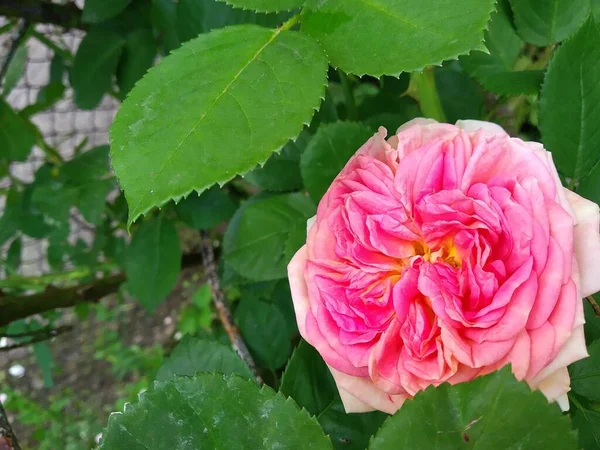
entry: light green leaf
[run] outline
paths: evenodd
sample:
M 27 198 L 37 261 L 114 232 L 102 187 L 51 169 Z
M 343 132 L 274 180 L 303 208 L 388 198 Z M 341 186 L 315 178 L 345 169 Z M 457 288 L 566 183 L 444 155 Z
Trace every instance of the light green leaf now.
M 484 96 L 480 87 L 468 76 L 464 72 L 450 68 L 444 67 L 435 69 L 435 80 L 436 86 L 442 107 L 448 123 L 454 123 L 458 120 L 467 119 L 482 119 L 482 115 L 484 103 Z
M 598 22 L 600 21 L 600 0 L 591 0 L 591 5 L 592 13 L 594 16 L 595 21 Z
M 236 321 L 249 348 L 261 364 L 273 370 L 277 369 L 284 365 L 291 350 L 287 325 L 285 318 L 281 312 L 275 305 L 260 301 L 243 300 L 235 313 Z
M 336 1 L 308 0 L 302 17 L 302 30 L 316 38 L 322 45 L 332 64 L 347 73 L 378 76 L 385 74 L 392 75 L 418 70 L 428 65 L 437 64 L 480 47 L 483 39 L 483 33 L 494 5 L 494 0 L 352 0 Z
M 386 421 L 372 440 L 369 449 L 374 450 L 397 449 L 409 441 L 411 450 L 428 450 L 461 448 L 494 450 L 523 449 L 573 450 L 577 447 L 576 435 L 571 428 L 569 417 L 563 416 L 557 404 L 550 404 L 539 391 L 532 392 L 526 383 L 515 381 L 509 366 L 499 371 L 472 381 L 452 386 L 445 383 L 436 388 L 430 387 L 404 403 L 397 413 Z
M 28 54 L 28 48 L 25 41 L 17 49 L 10 62 L 6 71 L 3 82 L 4 85 L 3 90 L 3 96 L 6 97 L 16 85 L 23 75 Z
M 232 374 L 236 374 L 244 378 L 253 379 L 253 376 L 249 369 L 246 365 L 232 349 L 218 342 L 195 338 L 190 336 L 184 336 L 184 337 L 158 371 L 156 376 L 156 380 L 161 381 L 166 381 L 171 379 L 176 375 L 194 376 L 197 372 L 219 372 L 227 375 Z
M 543 78 L 543 71 L 537 70 L 515 70 L 522 46 L 521 40 L 514 30 L 510 22 L 508 8 L 505 3 L 499 2 L 497 11 L 492 14 L 490 28 L 485 33 L 485 42 L 488 52 L 480 51 L 473 51 L 470 55 L 462 56 L 460 61 L 466 72 L 476 79 L 489 91 L 503 95 L 533 94 L 538 92 Z
M 82 21 L 89 23 L 98 23 L 115 16 L 126 8 L 132 0 L 85 0 L 82 16 Z
M 296 9 L 297 8 L 302 7 L 306 0 L 219 0 L 237 8 L 248 9 L 260 12 L 276 12 Z
M 189 42 L 163 60 L 140 81 L 120 108 L 111 130 L 113 167 L 127 198 L 130 209 L 129 224 L 155 206 L 161 206 L 172 198 L 180 198 L 194 190 L 201 192 L 215 183 L 223 183 L 263 162 L 290 139 L 296 136 L 312 116 L 323 95 L 326 78 L 326 59 L 316 43 L 300 33 L 243 25 L 215 31 Z M 202 89 L 198 88 L 198 73 L 202 74 Z
M 126 253 L 125 267 L 127 276 L 127 286 L 132 295 L 137 298 L 144 307 L 150 311 L 154 310 L 170 292 L 176 284 L 181 267 L 181 251 L 179 238 L 173 223 L 164 216 L 146 219 L 134 233 L 131 243 Z
M 514 14 L 514 21 L 520 36 L 528 43 L 542 47 L 559 42 L 573 35 L 579 28 L 589 14 L 590 0 L 510 0 Z
M 137 29 L 128 34 L 123 53 L 118 67 L 117 78 L 121 98 L 125 97 L 138 81 L 152 65 L 155 59 L 157 52 L 157 47 L 155 39 L 151 30 L 147 29 Z
M 305 129 L 296 140 L 288 142 L 284 147 L 280 153 L 276 153 L 272 155 L 263 167 L 258 167 L 244 176 L 246 180 L 264 189 L 272 191 L 288 191 L 297 190 L 302 187 L 302 181 L 299 164 L 301 155 L 310 139 L 311 135 Z
M 600 339 L 588 346 L 589 357 L 580 360 L 569 366 L 569 370 L 571 381 L 571 389 L 575 392 L 593 401 L 600 402 Z
M 539 124 L 544 145 L 553 155 L 554 161 L 562 175 L 576 181 L 585 178 L 600 160 L 600 102 L 600 31 L 591 18 L 583 26 L 574 37 L 563 44 L 556 52 L 549 66 L 542 90 L 539 111 Z
M 253 281 L 265 281 L 278 279 L 286 277 L 286 266 L 289 261 L 286 257 L 285 247 L 291 233 L 295 227 L 305 225 L 307 219 L 315 214 L 315 206 L 311 200 L 301 194 L 285 194 L 254 201 L 250 204 L 240 208 L 230 223 L 223 242 L 225 261 L 239 274 Z
M 280 391 L 293 399 L 310 413 L 316 416 L 327 409 L 337 396 L 337 388 L 331 374 L 319 353 L 303 339 L 293 353 L 287 365 L 281 381 Z
M 28 122 L 15 113 L 10 105 L 0 98 L 0 159 L 4 159 L 10 161 L 24 161 L 27 157 L 36 140 L 34 130 Z
M 143 393 L 136 404 L 126 406 L 125 412 L 110 416 L 107 430 L 103 434 L 100 450 L 128 449 L 133 450 L 185 450 L 190 449 L 222 450 L 263 449 L 326 450 L 331 448 L 331 443 L 313 418 L 305 411 L 300 410 L 294 402 L 266 387 L 259 388 L 254 382 L 237 377 L 214 374 L 201 374 L 194 378 L 178 377 L 170 382 L 156 382 L 153 390 Z
M 301 158 L 301 171 L 305 186 L 314 202 L 319 202 L 331 183 L 343 168 L 351 157 L 372 135 L 372 130 L 361 124 L 349 122 L 339 122 L 321 126 L 307 147 Z
M 236 202 L 225 192 L 217 186 L 215 186 L 199 195 L 194 192 L 184 199 L 179 202 L 176 206 L 176 211 L 179 218 L 192 228 L 199 229 L 206 229 L 211 228 L 229 219 L 235 212 L 238 206 Z
M 92 28 L 84 37 L 75 56 L 71 73 L 71 84 L 75 92 L 75 103 L 82 109 L 93 109 L 100 101 L 105 93 L 113 87 L 113 77 L 124 45 L 126 41 L 119 33 L 105 28 Z

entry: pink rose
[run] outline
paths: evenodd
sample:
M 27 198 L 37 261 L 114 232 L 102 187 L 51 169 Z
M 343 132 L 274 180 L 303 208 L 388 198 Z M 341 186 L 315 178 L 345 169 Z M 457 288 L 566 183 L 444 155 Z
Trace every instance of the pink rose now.
M 288 271 L 299 329 L 303 337 L 320 352 L 335 378 L 347 413 L 377 409 L 393 414 L 405 400 L 431 385 L 465 382 L 511 363 L 514 374 L 568 410 L 569 364 L 587 356 L 583 332 L 583 298 L 600 289 L 600 218 L 598 206 L 563 188 L 550 155 L 541 145 L 509 137 L 501 127 L 487 122 L 459 121 L 455 126 L 418 118 L 401 127 L 396 135 L 386 141 L 384 128 L 359 149 L 334 181 L 320 203 L 316 219 L 309 226 L 308 240 L 289 264 Z

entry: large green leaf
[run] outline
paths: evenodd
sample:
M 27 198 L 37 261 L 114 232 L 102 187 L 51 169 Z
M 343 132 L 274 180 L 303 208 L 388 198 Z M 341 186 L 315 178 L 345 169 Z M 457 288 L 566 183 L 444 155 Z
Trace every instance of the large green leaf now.
M 580 445 L 584 450 L 588 450 L 600 448 L 600 412 L 586 408 L 578 402 L 574 402 L 576 407 L 576 408 L 573 412 L 572 418 L 574 427 L 576 428 L 578 432 Z
M 237 8 L 249 9 L 260 12 L 277 12 L 287 10 L 292 10 L 300 7 L 304 4 L 306 0 L 218 0 L 224 2 Z
M 600 82 L 600 30 L 591 18 L 584 25 L 574 37 L 563 44 L 556 52 L 549 66 L 542 90 L 540 103 L 539 124 L 544 145 L 552 154 L 559 171 L 574 181 L 584 178 L 600 160 Z
M 180 198 L 195 190 L 200 192 L 216 183 L 223 183 L 267 160 L 272 152 L 282 147 L 290 138 L 295 137 L 310 119 L 323 96 L 327 64 L 323 53 L 315 42 L 300 33 L 242 25 L 215 31 L 187 43 L 156 66 L 137 84 L 121 107 L 111 129 L 113 143 L 111 147 L 113 167 L 127 198 L 130 209 L 130 223 L 153 207 L 162 205 L 172 198 Z M 200 89 L 197 76 L 200 72 L 203 76 Z
M 23 75 L 25 70 L 25 66 L 28 54 L 28 47 L 24 41 L 17 49 L 11 59 L 6 71 L 3 82 L 4 85 L 2 94 L 6 98 L 8 95 L 16 85 Z
M 522 46 L 521 40 L 514 30 L 510 21 L 508 7 L 505 2 L 499 2 L 497 11 L 493 13 L 489 29 L 485 33 L 485 43 L 488 51 L 473 51 L 470 55 L 462 56 L 460 60 L 465 70 L 491 92 L 504 95 L 534 94 L 538 92 L 543 78 L 543 72 L 539 70 L 515 70 Z
M 413 400 L 407 400 L 397 413 L 386 421 L 371 442 L 369 450 L 382 450 L 403 448 L 409 443 L 411 450 L 456 449 L 484 449 L 488 450 L 525 449 L 567 450 L 576 448 L 576 434 L 572 431 L 569 418 L 563 415 L 556 404 L 549 404 L 541 392 L 532 392 L 526 383 L 515 381 L 509 366 L 499 371 L 472 381 L 452 386 L 445 383 L 436 388 L 431 387 L 416 395 Z
M 484 96 L 481 88 L 470 77 L 460 70 L 448 67 L 443 67 L 435 70 L 435 80 L 436 86 L 442 107 L 448 123 L 454 123 L 458 120 L 467 119 L 482 119 L 483 108 L 484 104 Z
M 214 371 L 226 374 L 236 374 L 245 378 L 251 379 L 254 377 L 246 365 L 232 349 L 218 342 L 196 338 L 189 336 L 185 336 L 173 351 L 167 360 L 166 360 L 157 373 L 156 380 L 161 381 L 167 381 L 177 375 L 193 376 L 198 372 L 212 372 Z
M 127 286 L 132 295 L 136 297 L 144 307 L 150 311 L 154 310 L 173 288 L 176 284 L 181 267 L 181 251 L 179 238 L 173 223 L 164 216 L 158 216 L 144 221 L 135 232 L 129 248 L 127 249 L 125 265 L 127 277 Z
M 217 185 L 199 195 L 194 192 L 184 199 L 179 202 L 176 206 L 176 210 L 179 217 L 190 226 L 197 229 L 207 229 L 215 226 L 229 219 L 235 213 L 238 206 L 237 203 L 220 188 Z
M 236 320 L 244 338 L 252 352 L 261 364 L 272 369 L 279 369 L 286 361 L 291 349 L 288 330 L 285 318 L 277 306 L 261 301 L 243 299 L 235 314 Z
M 315 213 L 315 206 L 309 198 L 300 194 L 286 194 L 255 201 L 240 208 L 230 223 L 223 242 L 225 260 L 239 274 L 251 280 L 258 281 L 265 281 L 278 279 L 286 277 L 286 266 L 289 261 L 286 257 L 285 247 L 291 233 L 295 227 L 305 226 L 306 220 Z
M 126 40 L 118 33 L 106 28 L 92 28 L 84 37 L 75 56 L 71 73 L 71 84 L 75 92 L 75 103 L 82 109 L 93 109 L 100 101 L 105 93 L 111 89 L 113 77 L 124 45 Z
M 569 371 L 571 379 L 571 387 L 573 391 L 593 401 L 600 402 L 600 339 L 589 345 L 588 349 L 589 357 L 576 362 L 569 367 Z
M 314 202 L 318 202 L 325 193 L 333 180 L 343 168 L 350 158 L 373 134 L 371 129 L 361 124 L 349 122 L 338 122 L 321 126 L 308 145 L 301 159 L 301 171 L 305 186 Z
M 308 0 L 302 17 L 302 29 L 320 42 L 330 59 L 332 65 L 339 67 L 347 73 L 376 75 L 397 75 L 404 71 L 409 72 L 456 57 L 482 45 L 483 33 L 494 5 L 494 0 L 352 0 L 336 1 Z
M 510 0 L 514 14 L 514 22 L 520 35 L 526 42 L 542 47 L 562 41 L 575 33 L 589 14 L 590 0 Z
M 310 139 L 310 135 L 308 131 L 304 130 L 296 140 L 288 142 L 284 147 L 280 153 L 276 153 L 272 155 L 263 167 L 258 167 L 244 176 L 246 180 L 264 189 L 272 191 L 290 191 L 302 188 L 302 181 L 299 164 L 301 155 Z
M 4 159 L 10 161 L 24 161 L 27 157 L 36 140 L 35 131 L 28 122 L 15 113 L 10 105 L 0 98 L 0 159 Z
M 147 29 L 139 29 L 129 33 L 125 44 L 125 48 L 120 61 L 117 73 L 117 79 L 120 91 L 120 95 L 123 99 L 127 94 L 152 65 L 157 53 L 157 47 L 155 39 L 151 30 Z
M 266 387 L 259 388 L 254 382 L 237 377 L 214 374 L 199 374 L 195 378 L 177 377 L 171 382 L 156 382 L 154 389 L 141 395 L 138 403 L 126 406 L 124 413 L 112 414 L 100 446 L 101 450 L 125 449 L 132 450 L 204 450 L 288 449 L 301 450 L 305 449 L 320 450 L 331 449 L 331 443 L 316 422 L 306 411 L 300 410 L 294 402 Z
M 85 0 L 84 7 L 82 15 L 82 19 L 84 22 L 93 23 L 101 22 L 115 16 L 126 8 L 132 0 Z

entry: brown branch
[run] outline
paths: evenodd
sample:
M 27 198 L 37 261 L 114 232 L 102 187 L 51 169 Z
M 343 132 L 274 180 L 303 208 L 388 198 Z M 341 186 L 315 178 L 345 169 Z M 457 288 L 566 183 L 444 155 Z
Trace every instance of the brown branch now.
M 233 347 L 241 358 L 247 365 L 254 375 L 259 385 L 264 383 L 255 363 L 244 341 L 228 307 L 223 293 L 220 287 L 220 282 L 214 256 L 214 250 L 208 234 L 205 230 L 201 230 L 201 246 L 203 258 L 203 264 L 208 283 L 211 289 L 213 296 L 213 301 L 220 319 Z
M 63 5 L 40 0 L 0 0 L 0 16 L 21 18 L 28 22 L 52 24 L 60 26 L 66 29 L 76 28 L 85 30 L 87 27 L 82 21 L 82 11 L 72 2 Z
M 0 328 L 14 321 L 56 309 L 72 307 L 82 303 L 96 302 L 116 291 L 126 279 L 125 274 L 118 274 L 68 288 L 58 288 L 54 286 L 49 286 L 43 291 L 37 294 L 12 296 L 8 295 L 0 296 Z M 187 254 L 182 257 L 182 268 L 198 266 L 202 260 L 201 254 Z
M 18 48 L 22 42 L 26 37 L 29 26 L 27 20 L 20 20 L 16 28 L 11 37 L 12 39 L 7 55 L 2 64 L 0 68 L 0 82 L 3 81 L 9 66 Z
M 596 317 L 600 318 L 600 307 L 593 296 L 591 295 L 586 297 L 587 300 L 590 304 L 595 313 Z
M 8 419 L 6 412 L 3 407 L 2 402 L 0 402 L 0 450 L 21 450 L 16 437 Z
M 72 331 L 73 327 L 69 325 L 65 325 L 57 328 L 47 328 L 39 330 L 33 331 L 30 333 L 32 338 L 26 341 L 3 347 L 0 347 L 0 352 L 5 352 L 20 348 L 29 346 L 29 345 L 45 341 L 55 337 L 61 334 Z M 5 335 L 5 337 L 12 337 L 9 335 Z

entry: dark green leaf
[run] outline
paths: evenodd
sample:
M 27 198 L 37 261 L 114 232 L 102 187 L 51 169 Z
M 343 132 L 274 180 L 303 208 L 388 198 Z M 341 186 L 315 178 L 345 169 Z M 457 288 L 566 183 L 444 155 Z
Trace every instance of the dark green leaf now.
M 305 129 L 295 141 L 291 141 L 286 144 L 280 153 L 276 153 L 272 155 L 263 167 L 257 168 L 245 175 L 246 180 L 264 189 L 272 191 L 290 191 L 302 188 L 302 181 L 299 164 L 301 155 L 310 139 L 310 134 Z
M 110 175 L 109 160 L 109 145 L 104 145 L 89 150 L 64 164 L 62 171 L 66 176 L 71 184 L 84 184 L 93 180 L 104 179 Z
M 176 211 L 179 217 L 189 226 L 196 229 L 206 229 L 211 228 L 229 219 L 235 212 L 238 206 L 236 202 L 225 192 L 217 186 L 215 186 L 199 195 L 194 192 L 184 199 L 179 202 L 176 206 Z
M 153 24 L 159 31 L 162 36 L 163 44 L 166 55 L 175 48 L 179 47 L 180 43 L 176 21 L 177 17 L 177 3 L 173 0 L 152 0 L 151 13 L 151 19 Z
M 352 156 L 373 134 L 371 130 L 365 126 L 357 123 L 347 122 L 338 122 L 321 126 L 306 148 L 301 160 L 301 171 L 305 186 L 314 202 L 318 202 L 325 193 L 334 179 Z
M 78 207 L 85 220 L 92 224 L 97 225 L 101 223 L 104 214 L 106 198 L 110 192 L 114 190 L 115 186 L 115 182 L 111 179 L 99 180 L 82 185 L 79 189 Z
M 436 388 L 430 387 L 419 393 L 411 400 L 407 400 L 397 413 L 385 422 L 371 442 L 369 450 L 396 449 L 409 442 L 411 450 L 424 449 L 428 450 L 461 448 L 494 450 L 517 449 L 546 449 L 567 450 L 576 448 L 576 434 L 572 431 L 569 418 L 563 415 L 556 404 L 550 404 L 539 391 L 532 392 L 526 383 L 515 381 L 509 367 L 472 381 L 452 386 L 445 383 Z
M 589 0 L 510 0 L 514 14 L 514 22 L 521 37 L 528 43 L 542 47 L 559 42 L 573 35 L 585 20 L 589 13 Z
M 24 161 L 27 157 L 36 140 L 34 131 L 28 122 L 15 113 L 10 105 L 0 98 L 0 159 L 5 159 L 11 161 Z
M 251 301 L 243 300 L 235 313 L 236 321 L 249 348 L 262 365 L 272 369 L 276 369 L 282 366 L 286 361 L 291 349 L 286 321 L 280 310 L 274 305 L 260 301 Z
M 435 74 L 435 79 L 436 85 L 442 106 L 448 123 L 454 123 L 458 120 L 467 119 L 482 119 L 482 115 L 484 103 L 484 98 L 482 90 L 472 79 L 462 72 L 454 69 L 444 67 L 436 69 Z
M 148 29 L 139 29 L 128 34 L 123 53 L 120 60 L 117 72 L 117 81 L 119 86 L 121 98 L 124 98 L 134 86 L 142 77 L 152 65 L 155 59 L 157 52 L 157 46 L 152 31 Z
M 60 82 L 52 82 L 39 90 L 35 103 L 27 106 L 19 113 L 21 116 L 26 118 L 49 108 L 63 96 L 66 87 Z
M 22 242 L 20 237 L 16 237 L 11 244 L 8 249 L 6 258 L 6 262 L 5 267 L 9 273 L 13 273 L 17 272 L 21 264 L 21 258 Z
M 461 57 L 460 61 L 466 72 L 475 78 L 489 91 L 503 95 L 533 94 L 538 92 L 543 78 L 543 72 L 539 70 L 515 70 L 518 58 L 521 50 L 522 42 L 510 23 L 509 12 L 503 2 L 499 2 L 497 11 L 493 13 L 489 29 L 485 33 L 485 44 L 489 53 L 481 51 L 474 51 L 470 55 Z
M 113 77 L 124 45 L 126 41 L 118 32 L 103 28 L 92 28 L 84 37 L 75 56 L 71 73 L 71 84 L 75 92 L 75 103 L 82 109 L 93 109 L 100 101 L 105 93 L 113 87 Z
M 319 353 L 303 339 L 293 353 L 287 365 L 281 381 L 280 391 L 286 395 L 291 397 L 302 407 L 306 409 L 313 415 L 317 416 L 328 408 L 337 396 L 337 388 L 331 374 Z
M 54 384 L 53 376 L 54 362 L 50 348 L 47 342 L 41 342 L 33 345 L 33 350 L 36 360 L 44 379 L 44 386 L 47 388 L 51 388 Z
M 277 12 L 287 10 L 292 10 L 301 7 L 305 2 L 305 0 L 218 0 L 224 2 L 237 8 L 248 9 L 261 12 Z
M 376 1 L 354 0 L 335 1 L 308 0 L 302 17 L 302 30 L 319 40 L 330 59 L 331 64 L 340 68 L 345 72 L 359 75 L 368 74 L 373 76 L 388 75 L 398 75 L 402 72 L 409 72 L 456 57 L 480 46 L 487 23 L 494 4 L 494 0 L 380 0 Z
M 549 66 L 542 90 L 539 115 L 539 123 L 545 147 L 551 152 L 558 169 L 563 175 L 576 181 L 585 178 L 600 160 L 600 92 L 600 30 L 590 18 L 573 38 L 563 44 L 556 52 Z
M 410 74 L 405 72 L 404 72 L 398 76 L 400 77 L 394 77 L 386 76 L 382 77 L 381 82 L 382 91 L 389 95 L 398 96 L 404 94 L 407 90 L 409 86 L 410 80 Z
M 577 407 L 572 415 L 573 425 L 578 431 L 580 447 L 586 450 L 590 450 L 600 448 L 600 412 L 585 408 L 577 403 Z
M 158 371 L 156 376 L 156 380 L 161 381 L 166 381 L 171 379 L 176 375 L 194 376 L 197 372 L 212 372 L 214 371 L 226 374 L 236 374 L 244 378 L 253 379 L 253 376 L 247 366 L 231 348 L 217 342 L 196 338 L 189 336 L 184 337 Z
M 593 401 L 600 402 L 600 341 L 594 341 L 588 348 L 589 357 L 576 362 L 569 366 L 569 370 L 571 381 L 571 389 L 575 392 Z
M 2 217 L 0 217 L 0 246 L 4 244 L 9 239 L 16 234 L 20 227 L 19 226 L 21 214 L 22 196 L 14 187 L 7 192 L 6 201 L 3 211 Z
M 94 23 L 98 23 L 115 16 L 125 9 L 132 0 L 85 0 L 82 18 L 83 22 Z
M 134 233 L 131 243 L 126 253 L 125 265 L 127 277 L 127 286 L 132 295 L 137 298 L 147 310 L 152 311 L 160 304 L 173 288 L 177 282 L 181 266 L 181 253 L 180 242 L 174 224 L 163 216 L 146 219 Z
M 3 96 L 6 98 L 24 74 L 25 66 L 28 54 L 28 47 L 24 41 L 17 49 L 11 59 L 4 76 L 3 85 Z
M 316 43 L 300 33 L 266 29 L 246 24 L 215 31 L 187 43 L 156 66 L 137 84 L 121 107 L 111 130 L 113 143 L 111 147 L 113 167 L 127 198 L 130 209 L 130 223 L 153 207 L 162 205 L 172 198 L 181 198 L 194 190 L 201 192 L 216 183 L 223 183 L 265 161 L 275 151 L 296 135 L 309 120 L 320 101 L 326 79 L 326 59 Z M 203 89 L 197 89 L 197 74 L 203 75 Z
M 600 22 L 600 0 L 591 0 L 591 3 L 592 13 L 594 16 L 594 18 L 597 23 Z
M 596 315 L 594 310 L 590 304 L 586 301 L 584 301 L 584 306 L 585 320 L 586 322 L 584 326 L 585 334 L 585 339 L 588 344 L 600 338 L 600 317 Z
M 315 207 L 311 200 L 301 194 L 286 194 L 255 201 L 245 207 L 240 208 L 230 223 L 223 242 L 225 260 L 239 274 L 253 281 L 265 281 L 278 279 L 286 277 L 286 267 L 288 262 L 285 249 L 290 234 L 296 227 L 305 226 L 306 220 L 315 214 Z
M 194 378 L 178 377 L 170 382 L 156 382 L 154 389 L 141 395 L 138 403 L 127 406 L 124 413 L 111 415 L 107 430 L 103 435 L 100 450 L 122 449 L 137 450 L 194 449 L 203 450 L 272 449 L 276 448 L 300 450 L 306 449 L 319 450 L 331 449 L 331 443 L 313 418 L 299 408 L 290 400 L 266 387 L 259 388 L 254 382 L 237 377 L 214 374 L 201 374 Z

